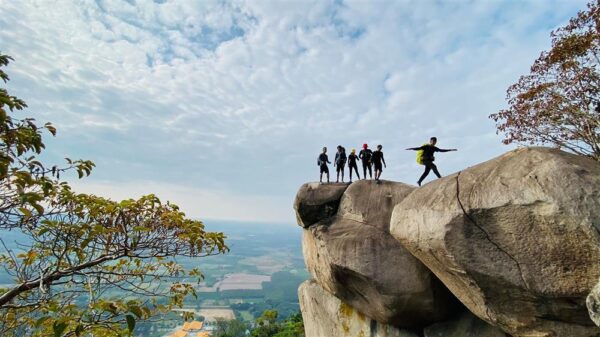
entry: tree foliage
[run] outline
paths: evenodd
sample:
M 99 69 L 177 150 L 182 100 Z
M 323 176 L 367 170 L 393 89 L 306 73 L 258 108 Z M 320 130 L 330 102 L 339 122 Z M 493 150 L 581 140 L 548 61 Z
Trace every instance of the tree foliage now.
M 221 320 L 217 321 L 216 328 L 213 332 L 213 337 L 246 337 L 246 330 L 248 329 L 250 337 L 305 337 L 303 320 L 300 313 L 294 313 L 282 320 L 278 320 L 279 314 L 277 310 L 265 310 L 260 317 L 255 320 L 252 330 L 245 323 L 238 320 Z
M 233 320 L 225 320 L 218 318 L 216 324 L 215 329 L 212 333 L 212 337 L 246 337 L 246 332 L 249 327 L 246 323 L 242 321 L 237 319 Z
M 587 5 L 587 10 L 578 13 L 567 25 L 551 32 L 551 50 L 542 52 L 532 66 L 530 74 L 523 76 L 507 90 L 508 108 L 490 116 L 497 124 L 498 131 L 505 134 L 504 144 L 516 142 L 532 144 L 536 143 L 549 144 L 600 160 L 600 72 L 598 68 L 600 63 L 600 0 L 595 0 Z
M 275 310 L 265 310 L 261 316 L 256 319 L 256 327 L 250 332 L 250 337 L 304 337 L 304 326 L 301 314 L 297 313 L 291 315 L 284 320 L 280 322 L 277 320 L 278 316 L 278 312 Z
M 21 238 L 17 247 L 12 247 L 0 237 L 0 267 L 13 278 L 14 284 L 0 286 L 0 336 L 118 336 L 131 335 L 137 320 L 145 319 L 183 304 L 184 296 L 195 295 L 193 286 L 183 280 L 201 278 L 199 270 L 186 271 L 172 259 L 177 256 L 198 257 L 222 253 L 227 250 L 223 233 L 206 232 L 202 222 L 186 218 L 176 205 L 162 202 L 154 195 L 118 202 L 92 195 L 75 193 L 61 177 L 61 173 L 76 172 L 79 178 L 89 175 L 95 165 L 91 161 L 66 159 L 66 164 L 62 166 L 44 164 L 38 157 L 45 148 L 43 140 L 44 131 L 56 135 L 56 128 L 49 122 L 40 127 L 34 119 L 14 117 L 27 106 L 22 100 L 9 94 L 6 89 L 0 87 L 0 232 L 17 231 Z M 12 59 L 8 56 L 0 54 L 0 78 L 6 83 L 9 79 L 4 69 Z
M 256 327 L 252 331 L 249 337 L 271 337 L 278 333 L 281 327 L 277 323 L 278 312 L 275 310 L 265 310 L 260 317 L 256 319 Z
M 272 337 L 304 337 L 305 335 L 304 325 L 302 316 L 300 313 L 296 313 L 289 316 L 285 321 L 280 324 L 280 330 Z

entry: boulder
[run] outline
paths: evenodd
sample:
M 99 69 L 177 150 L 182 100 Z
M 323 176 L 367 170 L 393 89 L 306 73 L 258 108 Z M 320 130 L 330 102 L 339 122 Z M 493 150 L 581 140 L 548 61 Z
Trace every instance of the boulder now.
M 491 325 L 475 316 L 467 311 L 455 319 L 443 322 L 437 323 L 425 328 L 423 332 L 423 337 L 511 337 L 497 327 Z
M 297 221 L 300 226 L 307 228 L 319 221 L 330 217 L 336 214 L 343 193 L 348 188 L 348 184 L 331 184 L 307 183 L 302 186 L 298 192 L 294 204 L 294 208 L 296 212 Z
M 449 313 L 459 305 L 456 300 L 436 277 L 418 260 L 414 257 L 396 240 L 390 234 L 389 229 L 392 209 L 416 188 L 408 185 L 386 181 L 377 184 L 373 181 L 364 180 L 350 185 L 342 196 L 337 213 L 314 224 L 304 231 L 303 242 L 303 252 L 308 270 L 322 287 L 367 316 L 381 323 L 404 327 L 422 327 L 434 322 L 446 319 Z M 305 203 L 300 196 L 305 193 L 301 190 L 296 202 Z M 313 195 L 320 195 L 317 190 Z
M 308 337 L 354 337 L 358 336 L 367 337 L 418 337 L 415 333 L 380 323 L 367 317 L 347 304 L 327 292 L 314 281 L 306 281 L 300 285 L 298 292 L 301 310 L 304 322 L 305 334 Z
M 600 276 L 600 163 L 587 158 L 548 148 L 522 148 L 428 184 L 412 193 L 395 207 L 390 232 L 413 254 L 435 273 L 454 294 L 477 316 L 515 336 L 600 336 L 600 331 L 589 318 L 585 303 L 586 297 Z
M 598 326 L 600 326 L 600 281 L 594 287 L 588 296 L 586 302 L 590 318 Z

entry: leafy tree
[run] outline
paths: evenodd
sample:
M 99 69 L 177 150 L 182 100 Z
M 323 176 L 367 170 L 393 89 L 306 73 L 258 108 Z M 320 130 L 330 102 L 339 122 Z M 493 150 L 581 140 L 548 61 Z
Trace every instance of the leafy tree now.
M 231 320 L 217 319 L 215 331 L 214 329 L 212 337 L 246 337 L 246 331 L 248 330 L 248 326 L 244 322 L 237 319 L 235 320 Z
M 301 313 L 296 313 L 289 316 L 285 321 L 280 324 L 281 328 L 279 332 L 272 337 L 305 337 L 303 319 Z
M 521 77 L 518 82 L 510 87 L 507 92 L 508 108 L 490 116 L 497 124 L 498 131 L 505 134 L 504 143 L 548 143 L 600 161 L 600 73 L 598 68 L 600 64 L 600 0 L 595 0 L 587 5 L 587 10 L 578 13 L 567 25 L 552 32 L 551 37 L 552 48 L 548 51 L 542 52 L 531 68 L 530 74 Z
M 0 267 L 14 279 L 14 284 L 0 289 L 0 336 L 116 336 L 131 335 L 137 320 L 143 320 L 182 304 L 185 296 L 195 294 L 192 285 L 184 282 L 183 278 L 202 278 L 198 269 L 186 271 L 171 258 L 178 256 L 199 257 L 226 252 L 224 233 L 206 232 L 202 222 L 189 219 L 173 204 L 162 202 L 154 195 L 118 202 L 92 195 L 74 193 L 66 182 L 60 180 L 61 173 L 73 171 L 81 178 L 90 174 L 94 165 L 91 161 L 67 159 L 64 166 L 48 166 L 37 158 L 44 151 L 43 132 L 56 135 L 56 129 L 49 123 L 39 126 L 34 119 L 14 117 L 27 106 L 22 100 L 9 94 L 6 89 L 0 87 L 0 231 L 17 231 L 22 238 L 17 248 L 9 248 L 0 235 L 0 246 L 5 250 L 0 256 Z M 3 69 L 13 59 L 0 53 L 0 78 L 6 83 L 9 78 Z
M 299 313 L 291 315 L 281 322 L 277 322 L 278 312 L 275 310 L 265 310 L 261 316 L 256 319 L 256 327 L 251 332 L 250 337 L 304 337 L 304 327 L 302 317 Z
M 256 324 L 255 328 L 251 332 L 250 337 L 271 337 L 275 335 L 281 329 L 277 323 L 278 312 L 275 310 L 265 310 L 262 315 L 255 320 Z

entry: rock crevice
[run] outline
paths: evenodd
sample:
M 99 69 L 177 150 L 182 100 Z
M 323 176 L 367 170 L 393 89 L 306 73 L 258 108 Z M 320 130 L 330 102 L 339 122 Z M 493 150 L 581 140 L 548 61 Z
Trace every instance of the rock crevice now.
M 498 243 L 494 242 L 488 232 L 481 226 L 475 220 L 465 209 L 460 197 L 460 178 L 461 170 L 456 175 L 456 198 L 459 205 L 465 217 L 484 234 L 487 240 L 510 259 L 514 262 L 519 272 L 519 275 L 525 287 L 529 288 L 526 281 L 522 270 L 518 260 L 514 257 L 506 250 L 499 245 Z M 503 186 L 507 186 L 507 185 L 500 181 Z

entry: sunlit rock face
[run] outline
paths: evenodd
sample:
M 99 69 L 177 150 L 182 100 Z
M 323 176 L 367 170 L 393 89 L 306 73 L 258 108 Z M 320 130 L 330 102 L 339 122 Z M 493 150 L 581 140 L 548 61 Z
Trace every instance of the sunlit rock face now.
M 369 318 L 383 324 L 404 327 L 421 327 L 445 319 L 460 306 L 457 301 L 429 269 L 405 249 L 389 232 L 391 215 L 394 207 L 413 191 L 415 187 L 400 183 L 384 181 L 377 185 L 374 181 L 359 181 L 342 190 L 339 185 L 304 185 L 299 191 L 295 202 L 299 224 L 304 227 L 303 251 L 307 267 L 315 279 L 324 289 Z
M 600 336 L 600 331 L 590 319 L 586 305 L 586 297 L 600 276 L 600 163 L 587 158 L 548 148 L 526 148 L 509 152 L 497 158 L 435 181 L 416 190 L 395 206 L 391 222 L 391 233 L 409 251 L 435 273 L 462 303 L 477 316 L 515 336 Z

